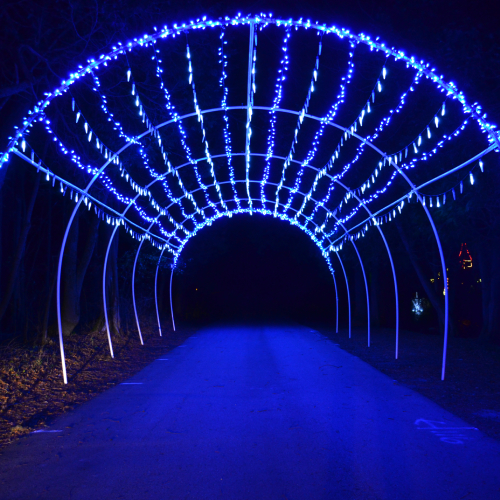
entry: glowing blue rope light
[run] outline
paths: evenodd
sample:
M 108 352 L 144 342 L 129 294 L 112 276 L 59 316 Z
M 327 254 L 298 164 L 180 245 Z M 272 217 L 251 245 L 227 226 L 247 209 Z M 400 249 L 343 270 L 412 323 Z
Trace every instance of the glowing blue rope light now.
M 175 255 L 173 265 L 175 267 L 184 247 L 190 239 L 196 235 L 203 227 L 211 226 L 214 221 L 223 217 L 231 217 L 236 214 L 242 214 L 246 213 L 250 214 L 257 213 L 268 216 L 274 216 L 273 212 L 264 208 L 242 208 L 230 210 L 224 213 L 218 212 L 213 216 L 206 219 L 197 225 L 195 229 L 181 244 L 177 249 Z M 328 252 L 325 252 L 321 246 L 314 233 L 305 226 L 299 223 L 296 219 L 288 217 L 285 213 L 279 213 L 278 218 L 291 224 L 292 225 L 297 227 L 307 234 L 316 245 L 320 248 L 322 255 L 325 259 L 332 275 L 334 272 Z M 254 201 L 258 201 L 256 198 Z

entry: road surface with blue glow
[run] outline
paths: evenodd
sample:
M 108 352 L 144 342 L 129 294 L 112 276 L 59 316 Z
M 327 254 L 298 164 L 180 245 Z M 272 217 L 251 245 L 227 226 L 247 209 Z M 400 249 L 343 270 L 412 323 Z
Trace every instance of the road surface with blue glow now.
M 0 459 L 0 498 L 5 499 L 285 499 L 289 500 L 308 499 L 500 499 L 500 444 L 420 395 L 400 385 L 309 328 L 295 325 L 222 327 L 204 329 L 130 379 L 57 420 L 47 431 L 30 435 L 5 449 Z

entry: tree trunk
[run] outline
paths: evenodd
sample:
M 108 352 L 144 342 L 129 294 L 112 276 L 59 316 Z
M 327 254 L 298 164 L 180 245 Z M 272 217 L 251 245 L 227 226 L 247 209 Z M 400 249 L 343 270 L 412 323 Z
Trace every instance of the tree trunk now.
M 353 325 L 360 327 L 364 327 L 366 325 L 367 317 L 367 306 L 365 284 L 362 271 L 358 260 L 356 258 L 354 276 L 354 293 L 351 297 L 354 295 L 354 310 Z
M 46 344 L 48 340 L 48 335 L 50 312 L 50 308 L 52 301 L 53 294 L 56 282 L 57 273 L 55 268 L 52 273 L 52 277 L 50 281 L 48 291 L 45 302 L 41 327 L 41 339 L 42 345 Z M 50 268 L 49 271 L 50 274 Z
M 0 289 L 3 288 L 2 274 L 3 270 L 3 265 L 2 267 L 3 259 L 3 237 L 2 239 L 3 231 L 3 204 L 4 200 L 1 195 L 1 186 L 0 189 Z
M 94 250 L 98 235 L 98 228 L 100 220 L 96 217 L 92 217 L 83 249 L 78 259 L 78 243 L 79 237 L 80 215 L 79 211 L 75 216 L 67 239 L 64 257 L 63 276 L 63 295 L 61 309 L 63 334 L 67 335 L 71 334 L 80 321 L 80 300 L 83 281 Z M 70 207 L 70 211 L 74 207 Z
M 374 265 L 372 270 L 369 276 L 370 304 L 370 322 L 373 327 L 379 327 L 380 325 L 379 293 L 380 293 L 380 265 Z
M 61 300 L 61 320 L 63 333 L 66 335 L 71 333 L 79 322 L 80 312 L 79 295 L 77 292 L 77 276 L 76 278 L 78 241 L 80 210 L 78 210 L 73 220 L 72 225 L 67 238 L 62 269 L 61 284 L 62 295 Z M 74 207 L 69 203 L 69 213 L 71 213 Z
M 10 267 L 10 272 L 4 292 L 2 300 L 0 304 L 0 322 L 3 317 L 10 301 L 18 273 L 20 264 L 25 250 L 27 237 L 31 226 L 31 218 L 33 209 L 38 192 L 40 181 L 40 173 L 36 177 L 34 187 L 22 221 L 22 225 L 16 249 Z

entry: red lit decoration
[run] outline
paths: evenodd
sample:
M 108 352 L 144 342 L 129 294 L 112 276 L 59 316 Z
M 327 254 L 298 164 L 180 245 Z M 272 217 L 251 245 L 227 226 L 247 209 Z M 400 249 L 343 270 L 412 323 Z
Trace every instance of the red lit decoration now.
M 459 256 L 459 261 L 461 265 L 462 269 L 471 268 L 472 268 L 472 258 L 465 242 L 461 244 L 461 248 L 458 258 Z

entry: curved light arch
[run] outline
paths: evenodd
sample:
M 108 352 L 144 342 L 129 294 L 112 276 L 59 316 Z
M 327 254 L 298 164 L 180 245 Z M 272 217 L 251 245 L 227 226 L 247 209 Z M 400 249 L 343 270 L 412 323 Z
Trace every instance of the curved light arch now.
M 382 239 L 388 255 L 391 266 L 393 278 L 394 286 L 395 296 L 396 324 L 396 331 L 395 354 L 395 359 L 398 359 L 399 339 L 399 305 L 398 290 L 396 274 L 393 260 L 389 245 L 381 228 L 378 224 L 377 228 Z M 335 179 L 334 183 L 335 182 L 345 189 L 351 196 L 355 197 L 360 204 L 365 209 L 369 216 L 373 218 L 373 214 L 368 208 L 364 202 L 356 194 L 356 193 L 339 181 Z
M 346 286 L 347 291 L 348 307 L 348 333 L 350 339 L 352 334 L 351 331 L 351 308 L 350 293 L 347 275 L 339 252 L 334 252 L 337 256 L 341 266 L 344 275 Z
M 157 289 L 158 273 L 161 260 L 162 257 L 164 252 L 163 248 L 159 256 L 156 268 L 155 275 L 155 307 L 157 318 L 159 333 L 160 338 L 162 336 L 162 332 L 158 304 Z
M 500 151 L 500 137 L 494 126 L 486 121 L 486 117 L 477 103 L 469 105 L 464 96 L 452 82 L 447 82 L 425 63 L 406 56 L 402 51 L 398 51 L 363 34 L 353 34 L 348 30 L 300 20 L 287 20 L 275 19 L 263 14 L 255 16 L 238 16 L 215 20 L 209 20 L 205 18 L 169 28 L 165 27 L 152 35 L 146 35 L 124 45 L 120 43 L 109 52 L 100 56 L 97 60 L 93 59 L 85 66 L 81 67 L 59 86 L 55 91 L 48 94 L 46 98 L 39 102 L 26 118 L 9 143 L 7 150 L 0 158 L 0 168 L 9 158 L 9 154 L 15 154 L 27 161 L 27 157 L 23 154 L 26 146 L 26 138 L 29 134 L 30 127 L 44 115 L 44 111 L 54 99 L 66 93 L 71 86 L 87 74 L 92 74 L 103 65 L 107 65 L 133 49 L 154 46 L 158 41 L 178 35 L 182 32 L 201 30 L 208 28 L 224 28 L 228 26 L 244 26 L 249 28 L 247 87 L 247 101 L 246 106 L 224 106 L 201 110 L 196 103 L 196 112 L 183 115 L 156 125 L 149 122 L 148 129 L 130 140 L 116 152 L 111 152 L 110 158 L 100 167 L 93 167 L 93 175 L 84 190 L 78 187 L 77 191 L 82 194 L 71 215 L 65 231 L 59 257 L 57 279 L 57 310 L 61 355 L 64 360 L 64 350 L 62 342 L 62 333 L 60 299 L 60 281 L 62 264 L 67 237 L 73 220 L 83 199 L 92 199 L 103 207 L 115 213 L 110 207 L 91 196 L 89 191 L 94 183 L 103 173 L 109 164 L 119 160 L 119 155 L 129 148 L 132 144 L 137 145 L 142 138 L 148 135 L 156 135 L 160 129 L 177 121 L 221 111 L 226 112 L 232 110 L 245 110 L 247 115 L 247 126 L 245 152 L 230 155 L 235 157 L 241 155 L 246 157 L 245 180 L 236 182 L 246 182 L 249 208 L 238 213 L 258 211 L 253 208 L 249 188 L 250 183 L 260 182 L 249 177 L 249 159 L 253 156 L 268 156 L 261 153 L 253 153 L 250 148 L 250 133 L 249 129 L 253 110 L 270 111 L 298 116 L 302 113 L 302 119 L 307 118 L 338 129 L 359 141 L 378 153 L 383 160 L 384 164 L 388 162 L 397 174 L 403 178 L 410 188 L 408 195 L 415 193 L 422 205 L 431 225 L 437 244 L 443 272 L 443 277 L 446 285 L 446 267 L 441 244 L 437 230 L 431 214 L 423 199 L 418 187 L 412 182 L 407 173 L 392 157 L 394 153 L 390 154 L 384 152 L 375 146 L 372 141 L 355 132 L 352 125 L 344 127 L 331 120 L 309 114 L 304 111 L 299 111 L 277 107 L 259 106 L 253 106 L 252 83 L 255 83 L 254 71 L 255 67 L 255 52 L 257 28 L 275 25 L 289 30 L 297 28 L 316 30 L 317 34 L 335 36 L 341 40 L 345 40 L 351 44 L 363 44 L 376 51 L 380 51 L 386 55 L 386 59 L 391 58 L 396 61 L 403 61 L 408 68 L 412 68 L 421 73 L 435 84 L 436 88 L 443 91 L 446 96 L 458 101 L 461 105 L 463 114 L 472 116 L 482 132 L 487 135 L 488 147 L 473 158 L 479 159 L 492 150 Z M 162 252 L 159 259 L 155 279 L 155 289 L 157 279 L 158 267 L 163 253 L 166 249 L 173 254 L 176 261 L 186 242 L 192 237 L 191 232 L 183 239 L 175 234 L 181 230 L 176 223 L 169 219 L 174 226 L 173 235 L 166 238 L 151 232 L 153 221 L 146 230 L 141 224 L 140 231 L 148 238 L 160 243 Z M 321 169 L 315 168 L 302 161 L 287 159 L 301 165 L 301 168 L 312 168 L 318 172 L 325 170 L 324 175 L 329 177 L 331 182 L 341 185 L 353 195 L 358 203 L 356 209 L 362 206 L 373 220 L 373 215 L 367 207 L 367 201 L 355 195 L 355 191 L 349 188 L 339 181 L 342 175 L 331 175 L 326 171 L 327 165 Z M 320 230 L 324 237 L 323 241 L 329 242 L 328 248 L 322 248 L 315 236 L 309 233 L 307 227 L 310 221 L 318 228 L 317 224 L 310 217 L 304 216 L 307 221 L 303 228 L 301 224 L 292 222 L 284 212 L 278 217 L 302 228 L 322 250 L 324 256 L 329 263 L 329 252 L 334 250 L 330 236 L 335 237 L 335 234 L 329 235 Z M 448 329 L 448 293 L 445 293 L 445 340 L 443 352 L 442 379 L 445 373 L 446 348 Z M 335 216 L 324 205 L 311 196 L 305 195 L 299 188 L 293 188 L 293 194 L 300 194 L 306 201 L 312 200 L 316 207 L 321 206 L 328 216 Z M 208 202 L 207 189 L 213 186 L 200 182 L 200 188 L 189 190 L 178 201 L 188 196 L 195 206 L 192 194 L 202 189 Z M 112 221 L 123 226 L 125 221 L 137 228 L 137 224 L 127 220 L 124 216 L 127 211 L 135 202 L 140 195 L 138 193 L 119 218 Z M 392 267 L 397 301 L 397 285 L 394 267 L 389 247 L 380 227 L 376 224 L 386 247 Z M 345 233 L 339 237 L 345 239 L 359 224 L 349 228 L 342 224 Z M 204 221 L 200 224 L 196 224 L 193 213 L 191 220 L 195 222 L 195 235 L 198 229 L 207 225 L 205 215 L 203 211 Z M 119 226 L 117 225 L 114 229 L 109 242 L 105 260 L 106 264 L 111 243 L 114 235 Z M 164 179 L 168 174 L 172 174 L 172 169 L 161 175 L 148 185 L 147 189 L 157 180 Z M 136 256 L 133 273 L 134 277 L 137 259 L 145 237 L 142 237 Z M 216 218 L 231 214 L 228 210 L 221 212 L 216 211 Z M 195 161 L 206 161 L 210 164 L 210 158 L 216 158 L 209 155 L 207 142 L 207 157 Z M 188 165 L 193 166 L 193 161 L 173 169 L 174 174 L 181 168 Z M 213 185 L 217 190 L 218 185 L 233 181 L 219 183 L 213 175 L 214 181 Z M 61 177 L 57 177 L 59 181 L 69 187 L 70 183 Z M 396 318 L 397 332 L 399 323 L 398 312 L 398 304 L 396 304 Z M 161 215 L 161 210 L 157 217 L 148 217 L 159 223 Z M 65 365 L 63 360 L 63 379 L 67 382 Z M 111 338 L 109 334 L 109 325 L 107 321 L 108 338 L 112 354 Z M 426 185 L 444 176 L 444 174 L 423 184 Z M 204 208 L 213 207 L 219 204 L 211 202 Z M 105 293 L 105 265 L 103 276 L 103 289 Z M 171 240 L 175 237 L 180 243 L 178 247 Z M 286 208 L 295 211 L 297 221 L 298 211 L 287 205 Z M 398 351 L 398 332 L 396 338 L 396 358 Z M 176 202 L 172 202 L 168 207 L 160 207 L 166 211 Z M 141 335 L 136 308 L 135 310 L 140 337 Z M 27 162 L 39 168 L 33 159 Z M 187 218 L 180 224 L 184 229 Z M 160 231 L 164 233 L 163 226 L 159 225 Z M 354 244 L 354 239 L 349 235 L 350 241 Z M 224 201 L 219 192 L 222 205 Z M 47 168 L 47 174 L 50 178 L 50 172 Z M 382 210 L 394 204 L 394 201 Z M 160 335 L 162 329 L 159 323 Z M 368 298 L 368 290 L 365 277 Z
M 375 151 L 386 161 L 401 175 L 404 172 L 393 162 L 392 155 L 384 152 L 367 139 L 354 132 L 349 131 L 349 128 L 328 120 L 327 125 L 334 127 L 363 143 Z M 110 163 L 120 154 L 137 143 L 130 141 L 117 151 L 101 168 L 94 176 L 87 187 L 82 192 L 89 197 L 88 191 L 95 181 Z M 197 116 L 197 113 L 188 113 L 177 118 L 165 121 L 155 127 L 158 130 L 163 127 L 178 121 Z M 247 108 L 244 106 L 235 106 L 224 108 L 213 108 L 206 110 L 201 110 L 201 114 L 205 114 L 227 110 L 241 110 Z M 144 189 L 147 189 L 157 181 L 165 179 L 172 172 L 165 172 L 146 185 Z M 299 116 L 301 112 L 282 108 L 274 108 L 274 112 L 286 113 Z M 493 150 L 494 146 L 492 145 L 475 156 L 473 160 L 478 160 L 483 156 Z M 305 113 L 304 117 L 320 122 L 322 118 L 317 116 Z M 148 135 L 153 134 L 153 130 L 148 130 L 134 138 L 138 140 Z M 188 166 L 192 166 L 192 162 L 186 162 L 172 169 L 176 171 Z M 410 181 L 406 174 L 403 177 L 412 189 L 412 193 L 416 189 L 414 184 Z M 273 108 L 265 106 L 256 106 L 252 109 L 271 111 Z M 319 172 L 321 169 L 308 164 L 303 167 Z M 329 178 L 336 183 L 336 176 L 326 173 L 323 175 Z M 261 153 L 250 153 L 250 156 L 257 156 L 264 157 L 268 155 Z M 210 156 L 213 158 L 219 158 L 226 157 L 226 154 L 219 154 Z M 445 173 L 437 178 L 427 182 L 426 185 L 440 179 L 446 175 Z M 231 153 L 233 157 L 244 156 L 247 153 Z M 271 158 L 283 160 L 287 157 L 272 155 Z M 195 160 L 197 163 L 208 160 L 207 156 Z M 189 192 L 191 194 L 205 188 L 200 187 Z M 172 202 L 163 209 L 167 210 L 176 203 Z M 292 159 L 291 162 L 302 165 L 302 162 Z M 16 151 L 19 156 L 26 160 L 28 158 Z M 134 201 L 142 195 L 137 194 L 134 198 Z M 295 192 L 305 197 L 304 193 L 297 191 Z M 331 213 L 325 207 L 321 205 L 327 213 Z M 215 184 L 205 186 L 214 188 Z M 218 183 L 225 185 L 228 181 Z M 33 161 L 29 162 L 36 165 Z M 184 195 L 179 199 L 185 198 Z M 428 217 L 431 216 L 429 212 Z M 311 198 L 314 201 L 318 201 Z
M 106 288 L 105 288 L 107 268 L 107 260 L 112 242 L 115 234 L 119 226 L 116 226 L 111 235 L 108 243 L 103 271 L 103 296 L 105 315 L 107 333 L 112 357 L 112 345 L 107 312 L 106 299 Z M 142 238 L 135 254 L 134 263 L 132 274 L 132 296 L 135 318 L 140 340 L 142 345 L 144 344 L 138 315 L 135 297 L 135 275 L 136 267 L 141 248 L 146 238 Z M 229 212 L 223 212 L 217 217 L 208 220 L 201 226 L 197 230 L 194 234 L 185 240 L 184 246 L 190 238 L 196 235 L 198 231 L 211 224 L 217 219 L 243 213 L 249 213 L 249 209 L 237 209 Z M 157 318 L 160 335 L 161 337 L 161 329 L 157 299 L 157 280 L 159 264 L 165 248 L 163 248 L 160 254 L 156 268 L 155 277 L 155 302 Z M 291 219 L 283 215 L 280 219 L 288 221 L 292 225 L 297 227 L 307 234 L 320 249 L 319 244 L 312 234 L 298 223 L 294 223 Z M 328 257 L 321 252 L 329 267 L 334 280 L 335 289 L 337 295 L 337 290 L 334 272 Z M 266 215 L 272 215 L 271 211 L 260 209 L 253 209 L 254 212 Z M 338 298 L 336 294 L 337 308 L 337 314 L 336 327 L 338 331 Z M 182 251 L 183 246 L 179 251 L 174 262 L 174 266 Z M 171 305 L 171 310 L 173 326 L 175 331 L 175 323 L 173 319 L 173 308 Z M 148 228 L 149 231 L 154 223 L 153 221 Z M 252 201 L 259 201 L 255 197 Z M 317 227 L 317 223 L 311 222 Z M 242 180 L 236 182 L 246 182 Z M 206 209 L 207 205 L 201 209 Z M 174 278 L 172 273 L 171 280 Z M 130 207 L 130 204 L 125 211 Z
M 370 326 L 370 305 L 368 285 L 364 265 L 361 256 L 353 239 L 351 237 L 350 240 L 354 248 L 358 258 L 361 268 L 363 276 L 365 287 L 366 298 L 367 306 L 367 323 L 368 343 L 368 347 L 370 347 L 371 335 Z M 343 223 L 341 221 L 340 224 L 343 228 L 346 233 L 348 233 Z M 333 217 L 338 221 L 339 221 L 336 216 Z M 347 277 L 346 282 L 347 284 Z M 338 256 L 338 251 L 337 254 Z
M 416 61 L 414 57 L 409 57 L 402 51 L 387 47 L 384 43 L 372 40 L 370 36 L 362 34 L 357 35 L 344 28 L 329 27 L 308 21 L 296 20 L 284 20 L 268 17 L 264 14 L 244 17 L 240 15 L 232 18 L 226 16 L 223 20 L 207 20 L 185 23 L 180 26 L 174 24 L 173 28 L 166 27 L 152 35 L 147 34 L 124 45 L 120 43 L 107 53 L 100 56 L 97 60 L 91 58 L 88 65 L 74 72 L 53 92 L 49 92 L 46 98 L 42 100 L 35 106 L 33 116 L 23 119 L 23 125 L 9 143 L 7 150 L 0 159 L 0 167 L 8 160 L 8 156 L 14 149 L 16 143 L 21 139 L 32 123 L 37 112 L 47 107 L 54 98 L 66 92 L 68 88 L 86 74 L 113 59 L 135 48 L 150 44 L 173 35 L 179 35 L 183 31 L 233 25 L 247 25 L 253 28 L 256 23 L 265 25 L 274 24 L 279 26 L 314 29 L 325 34 L 335 34 L 341 39 L 346 38 L 369 46 L 372 50 L 381 51 L 397 60 L 402 60 L 410 67 L 422 72 L 435 83 L 437 87 L 447 92 L 461 103 L 466 113 L 471 113 L 493 142 L 500 148 L 500 139 L 498 133 L 494 130 L 496 127 L 487 122 L 481 114 L 482 108 L 478 105 L 469 105 L 464 96 L 452 82 L 446 83 L 441 76 L 437 75 L 433 69 L 429 69 L 429 64 Z
M 349 128 L 328 120 L 327 125 L 334 127 L 363 143 L 375 151 L 386 161 L 401 175 L 403 171 L 395 164 L 392 158 L 392 154 L 388 154 L 384 152 L 367 139 L 352 131 Z M 88 191 L 95 181 L 114 160 L 131 146 L 138 144 L 133 141 L 129 141 L 112 156 L 99 170 L 93 177 L 85 189 L 80 191 L 89 197 Z M 197 113 L 188 113 L 177 118 L 165 121 L 155 127 L 156 131 L 157 130 L 172 123 L 197 116 Z M 244 106 L 235 106 L 224 108 L 213 108 L 206 110 L 201 110 L 201 114 L 206 114 L 228 110 L 241 110 L 247 108 Z M 473 160 L 478 160 L 498 146 L 491 145 L 475 156 Z M 286 113 L 299 116 L 301 112 L 282 108 L 274 108 L 274 112 Z M 167 172 L 154 179 L 144 188 L 148 189 L 157 180 L 163 179 L 172 172 Z M 139 140 L 154 133 L 153 129 L 144 132 L 136 137 L 135 140 Z M 317 116 L 305 113 L 304 117 L 320 122 L 322 118 Z M 186 162 L 172 169 L 177 171 L 187 166 L 192 166 L 192 162 Z M 271 111 L 273 108 L 265 106 L 256 106 L 252 109 Z M 33 161 L 29 161 L 25 155 L 16 150 L 14 153 L 36 166 Z M 402 176 L 414 192 L 415 187 L 406 175 Z M 321 170 L 308 164 L 303 166 L 318 172 Z M 324 176 L 329 178 L 334 182 L 336 177 L 325 172 Z M 197 163 L 208 160 L 207 156 L 195 160 Z M 250 156 L 267 156 L 262 153 L 250 153 Z M 234 157 L 247 155 L 245 153 L 231 153 Z M 212 158 L 226 157 L 226 153 L 225 154 L 212 155 Z M 276 159 L 285 160 L 285 157 L 273 155 L 272 157 Z M 443 175 L 426 183 L 426 185 L 447 175 Z M 298 164 L 302 164 L 302 162 L 292 159 L 291 162 Z M 204 188 L 201 187 L 189 192 L 190 194 Z M 176 203 L 171 202 L 165 209 L 166 210 Z M 65 182 L 61 177 L 60 181 Z M 140 195 L 134 198 L 135 201 Z

